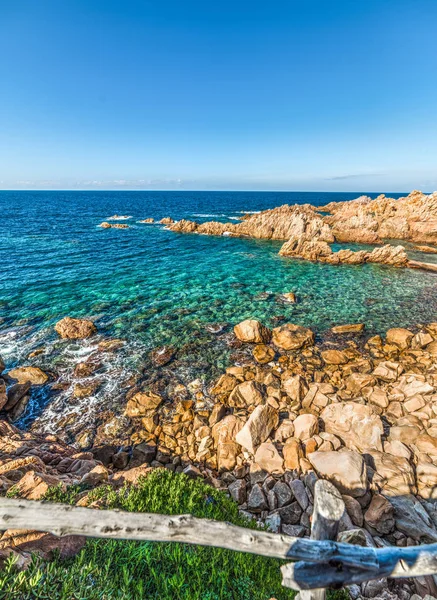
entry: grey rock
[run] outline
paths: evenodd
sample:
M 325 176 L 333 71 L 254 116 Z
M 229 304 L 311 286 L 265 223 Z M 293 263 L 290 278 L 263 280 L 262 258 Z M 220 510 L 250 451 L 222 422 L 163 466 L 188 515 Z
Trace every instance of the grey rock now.
M 4 410 L 9 411 L 13 409 L 28 393 L 31 386 L 30 382 L 26 382 L 24 383 L 18 383 L 13 385 L 8 389 L 7 394 L 7 401 L 4 405 Z
M 273 477 L 269 475 L 264 481 L 262 485 L 263 490 L 266 495 L 276 484 L 276 479 Z
M 276 495 L 279 509 L 291 503 L 292 499 L 293 499 L 293 495 L 289 486 L 285 482 L 279 481 L 274 486 L 273 490 Z
M 156 454 L 156 458 L 155 460 L 163 464 L 167 464 L 167 463 L 171 462 L 171 457 L 170 453 L 163 450 L 158 449 Z
M 279 509 L 278 508 L 278 512 L 281 518 L 282 522 L 286 524 L 290 524 L 294 525 L 299 523 L 302 515 L 302 510 L 300 506 L 297 502 L 293 502 L 293 503 Z
M 246 481 L 243 479 L 237 479 L 231 483 L 228 488 L 232 498 L 239 504 L 243 504 L 246 500 L 247 496 L 246 485 Z
M 250 484 L 253 485 L 260 483 L 263 483 L 269 475 L 269 474 L 258 465 L 255 463 L 251 463 L 250 466 L 249 476 L 250 480 Z
M 306 529 L 310 530 L 311 526 L 310 515 L 309 515 L 305 512 L 303 512 L 300 519 L 300 524 L 306 528 Z
M 437 541 L 437 531 L 431 519 L 426 511 L 413 495 L 405 495 L 403 496 L 391 496 L 390 501 L 394 508 L 394 513 L 396 528 L 407 536 L 417 541 L 421 540 L 435 542 Z
M 260 512 L 267 509 L 268 507 L 264 493 L 260 485 L 256 483 L 252 488 L 249 494 L 248 499 L 248 510 L 254 512 Z
M 361 591 L 360 586 L 356 584 L 353 584 L 349 586 L 346 586 L 350 596 L 352 600 L 357 600 L 359 599 L 361 595 Z
M 394 514 L 394 506 L 383 496 L 378 494 L 373 497 L 369 507 L 364 515 L 366 525 L 371 528 L 371 533 L 374 529 L 378 534 L 386 535 L 393 531 L 395 525 Z
M 356 499 L 351 496 L 347 495 L 343 495 L 343 500 L 345 504 L 346 510 L 353 524 L 357 527 L 363 527 L 363 514 L 361 506 L 357 499 Z
M 224 484 L 228 486 L 235 481 L 236 478 L 235 477 L 231 472 L 228 471 L 221 474 L 221 478 Z
M 348 511 L 344 511 L 339 523 L 339 531 L 341 532 L 350 530 L 355 529 L 355 526 L 349 516 L 347 512 Z
M 255 518 L 254 515 L 247 510 L 240 509 L 239 512 L 240 515 L 245 518 L 249 520 L 253 520 Z
M 312 496 L 314 496 L 314 491 L 315 483 L 317 482 L 318 478 L 315 472 L 311 471 L 309 471 L 304 477 L 304 483 L 307 489 L 311 492 Z
M 115 469 L 122 469 L 126 468 L 127 465 L 129 460 L 129 454 L 124 451 L 120 451 L 118 452 L 112 456 L 112 462 Z
M 281 524 L 281 520 L 280 516 L 276 513 L 272 513 L 267 516 L 265 520 L 265 524 L 269 527 L 270 530 L 276 533 L 280 531 Z
M 28 403 L 30 399 L 30 394 L 24 394 L 19 400 L 12 409 L 8 410 L 8 416 L 10 421 L 14 422 L 18 420 L 22 416 L 26 409 Z
M 360 528 L 355 528 L 357 529 L 352 529 L 339 533 L 337 537 L 337 541 L 339 542 L 366 547 L 374 547 L 374 543 L 370 544 L 369 539 L 369 534 L 365 530 Z
M 267 495 L 267 501 L 269 508 L 270 512 L 278 508 L 278 503 L 277 498 L 275 493 L 272 489 L 267 492 L 266 497 Z
M 367 598 L 374 598 L 381 595 L 384 591 L 388 589 L 387 579 L 379 579 L 375 580 L 371 580 L 361 584 L 361 591 L 363 595 Z
M 290 485 L 292 491 L 296 499 L 303 511 L 307 509 L 309 505 L 309 500 L 307 494 L 304 483 L 299 479 L 295 479 L 297 480 L 292 481 Z
M 301 525 L 282 524 L 282 532 L 287 535 L 294 537 L 304 537 L 306 529 Z
M 183 469 L 183 473 L 192 479 L 201 478 L 203 477 L 203 475 L 199 468 L 193 465 L 188 465 Z
M 145 463 L 151 463 L 155 458 L 157 453 L 157 449 L 155 445 L 143 443 L 141 443 L 133 447 L 132 456 L 129 465 L 133 467 L 139 466 Z

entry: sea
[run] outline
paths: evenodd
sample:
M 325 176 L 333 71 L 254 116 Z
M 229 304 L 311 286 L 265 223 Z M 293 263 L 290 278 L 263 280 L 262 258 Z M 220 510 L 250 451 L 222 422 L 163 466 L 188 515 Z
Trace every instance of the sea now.
M 32 365 L 43 367 L 61 385 L 36 388 L 18 426 L 57 431 L 60 416 L 72 414 L 90 421 L 110 403 L 123 403 L 130 378 L 151 368 L 150 350 L 167 344 L 177 351 L 172 370 L 183 384 L 200 379 L 205 385 L 232 362 L 232 346 L 228 343 L 233 324 L 252 317 L 271 327 L 283 321 L 310 327 L 320 336 L 334 324 L 365 322 L 367 335 L 381 333 L 393 326 L 405 326 L 437 320 L 437 277 L 434 273 L 376 265 L 334 266 L 284 258 L 277 254 L 283 242 L 173 233 L 160 224 L 140 224 L 141 219 L 170 217 L 177 219 L 237 221 L 244 215 L 285 204 L 310 204 L 318 206 L 359 197 L 361 193 L 122 191 L 0 191 L 0 354 L 8 367 Z M 121 351 L 100 356 L 99 389 L 90 397 L 80 400 L 73 398 L 74 366 L 96 354 L 97 341 L 111 337 L 126 340 Z M 92 318 L 100 333 L 95 339 L 72 342 L 60 340 L 54 330 L 55 323 L 65 316 Z M 101 229 L 99 224 L 115 214 L 127 216 L 128 229 Z M 299 301 L 295 304 L 282 303 L 280 295 L 294 291 Z M 419 257 L 410 244 L 405 245 L 412 258 Z M 437 261 L 434 255 L 428 255 L 427 262 Z M 406 194 L 386 194 L 395 198 Z M 363 247 L 347 244 L 353 249 Z

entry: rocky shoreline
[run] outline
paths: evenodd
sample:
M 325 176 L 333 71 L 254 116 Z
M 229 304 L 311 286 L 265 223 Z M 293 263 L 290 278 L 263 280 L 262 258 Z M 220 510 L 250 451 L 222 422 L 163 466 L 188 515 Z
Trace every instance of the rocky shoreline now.
M 364 196 L 348 202 L 333 202 L 321 208 L 308 205 L 285 205 L 244 217 L 241 223 L 206 222 L 202 223 L 186 220 L 180 220 L 169 225 L 168 229 L 174 232 L 245 237 L 286 241 L 279 252 L 281 256 L 321 262 L 337 265 L 341 264 L 358 265 L 366 263 L 378 263 L 401 267 L 409 267 L 435 270 L 435 265 L 419 261 L 410 261 L 405 247 L 388 243 L 371 251 L 343 249 L 332 251 L 331 243 L 348 243 L 372 245 L 383 244 L 385 240 L 404 240 L 421 244 L 437 244 L 437 192 L 427 195 L 415 190 L 405 197 L 398 200 L 381 195 L 374 199 Z M 427 246 L 416 246 L 417 252 L 434 253 L 435 248 Z
M 369 546 L 405 546 L 437 541 L 437 323 L 419 324 L 410 329 L 392 328 L 383 335 L 368 335 L 364 323 L 338 324 L 323 335 L 275 316 L 270 327 L 252 318 L 235 324 L 231 332 L 224 323 L 206 324 L 205 330 L 231 351 L 232 365 L 211 382 L 201 378 L 183 381 L 177 376 L 178 348 L 164 345 L 150 352 L 141 370 L 131 372 L 109 404 L 96 407 L 96 418 L 76 424 L 77 416 L 104 380 L 102 358 L 130 350 L 124 339 L 102 337 L 92 320 L 64 317 L 53 329 L 66 348 L 87 341 L 93 348 L 86 359 L 79 360 L 60 377 L 55 364 L 47 370 L 38 358 L 44 349 L 32 351 L 24 363 L 7 371 L 0 356 L 0 493 L 15 497 L 39 500 L 52 486 L 80 486 L 78 505 L 99 508 L 90 491 L 105 483 L 115 488 L 133 484 L 157 467 L 201 479 L 231 495 L 243 515 L 267 525 L 272 531 L 303 537 L 310 534 L 314 487 L 318 478 L 328 479 L 341 491 L 346 507 L 338 540 Z M 413 193 L 399 200 L 363 197 L 348 203 L 333 203 L 320 209 L 312 206 L 284 206 L 246 216 L 238 223 L 179 221 L 166 217 L 157 222 L 174 232 L 237 236 L 284 241 L 279 255 L 333 264 L 381 263 L 397 267 L 417 267 L 437 270 L 437 265 L 411 260 L 405 247 L 384 242 L 395 239 L 422 244 L 437 244 L 437 194 Z M 63 557 L 75 554 L 84 544 L 83 538 L 55 538 L 47 533 L 6 531 L 0 538 L 0 561 L 14 554 L 18 566 L 26 569 L 33 551 L 48 559 L 57 548 Z M 73 388 L 67 409 L 61 402 L 55 422 L 56 435 L 39 430 L 23 431 L 14 425 L 42 389 L 60 390 Z M 437 595 L 437 584 L 431 576 L 388 586 L 386 580 L 350 587 L 351 597 L 398 597 L 407 600 L 415 593 Z M 100 225 L 103 229 L 130 227 L 117 221 L 132 217 L 115 215 Z M 372 249 L 332 249 L 333 243 L 356 243 L 377 246 Z M 293 304 L 299 299 L 290 291 L 277 301 Z M 429 245 L 415 247 L 415 251 L 431 254 L 437 249 Z M 117 367 L 107 372 L 106 377 L 117 377 Z M 154 224 L 149 217 L 139 223 Z
M 330 336 L 319 342 L 311 330 L 288 322 L 271 330 L 254 319 L 235 325 L 232 344 L 247 356 L 243 363 L 230 367 L 205 390 L 198 380 L 164 394 L 157 382 L 133 386 L 126 395 L 124 414 L 106 421 L 92 446 L 81 451 L 53 436 L 20 431 L 8 422 L 29 394 L 47 381 L 47 374 L 32 365 L 12 369 L 0 377 L 0 404 L 4 415 L 0 425 L 0 491 L 33 500 L 41 497 L 50 486 L 78 484 L 92 488 L 105 482 L 118 487 L 125 482 L 133 483 L 156 467 L 205 478 L 211 485 L 227 490 L 244 514 L 267 524 L 272 530 L 298 536 L 309 536 L 314 484 L 319 476 L 333 482 L 343 494 L 347 508 L 339 540 L 368 545 L 410 545 L 437 540 L 437 323 L 422 325 L 411 329 L 393 328 L 383 336 L 368 336 L 362 323 L 334 326 Z M 48 556 L 59 541 L 45 534 L 6 532 L 0 540 L 1 556 L 18 553 L 24 566 L 30 551 L 37 550 Z M 96 336 L 96 326 L 88 320 L 67 318 L 58 323 L 55 330 L 67 341 Z M 163 369 L 172 359 L 172 349 L 164 349 L 155 356 L 156 369 Z M 77 539 L 62 541 L 61 551 L 66 555 L 77 550 Z M 431 579 L 421 581 L 422 590 L 435 595 Z M 121 340 L 107 340 L 102 343 L 115 351 Z M 84 491 L 79 504 L 87 506 L 87 495 Z

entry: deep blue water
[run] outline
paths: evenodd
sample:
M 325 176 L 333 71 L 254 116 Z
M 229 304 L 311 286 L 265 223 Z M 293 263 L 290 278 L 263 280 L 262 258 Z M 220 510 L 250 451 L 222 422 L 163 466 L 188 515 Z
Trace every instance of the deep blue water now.
M 187 378 L 215 372 L 226 365 L 229 357 L 227 346 L 205 331 L 205 324 L 220 322 L 234 324 L 245 318 L 255 317 L 272 326 L 274 316 L 283 315 L 287 320 L 323 331 L 334 324 L 364 321 L 369 332 L 380 332 L 395 324 L 400 326 L 436 320 L 436 276 L 430 273 L 374 265 L 335 267 L 282 258 L 277 255 L 281 243 L 233 238 L 175 234 L 158 225 L 141 224 L 136 221 L 149 217 L 159 219 L 165 216 L 202 220 L 235 219 L 245 212 L 261 210 L 286 203 L 307 203 L 323 205 L 331 201 L 352 199 L 361 193 L 157 192 L 0 192 L 1 233 L 0 238 L 1 275 L 0 280 L 0 351 L 9 366 L 30 363 L 57 370 L 69 382 L 73 364 L 96 350 L 87 342 L 68 344 L 58 341 L 52 325 L 65 315 L 93 317 L 103 335 L 122 337 L 129 341 L 124 351 L 109 361 L 104 384 L 96 396 L 116 393 L 120 379 L 140 368 L 149 349 L 162 344 L 171 344 L 181 350 L 182 364 Z M 131 216 L 128 230 L 102 229 L 97 226 L 114 213 Z M 283 305 L 275 297 L 286 291 L 296 291 L 300 302 L 295 305 Z M 38 348 L 45 348 L 41 355 L 29 362 L 28 353 Z M 62 395 L 63 411 L 69 399 L 68 388 Z M 32 410 L 48 401 L 37 396 Z M 76 404 L 75 410 L 83 410 L 83 403 Z

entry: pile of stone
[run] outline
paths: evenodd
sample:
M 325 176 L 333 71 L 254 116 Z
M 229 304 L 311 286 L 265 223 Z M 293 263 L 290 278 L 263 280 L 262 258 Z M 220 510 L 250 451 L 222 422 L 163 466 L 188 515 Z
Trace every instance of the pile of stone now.
M 160 458 L 155 457 L 151 465 L 174 468 L 171 457 L 180 457 L 182 464 L 190 462 L 201 466 L 207 476 L 226 486 L 243 510 L 267 521 L 274 530 L 308 535 L 315 477 L 325 478 L 333 482 L 345 496 L 348 509 L 347 529 L 362 528 L 365 538 L 401 546 L 437 539 L 437 512 L 433 509 L 437 482 L 437 324 L 430 324 L 414 331 L 398 328 L 389 330 L 385 337 L 373 336 L 360 346 L 352 337 L 362 334 L 363 324 L 335 327 L 337 335 L 346 339 L 335 346 L 318 347 L 312 330 L 292 324 L 286 324 L 271 331 L 257 321 L 249 320 L 235 326 L 235 337 L 252 346 L 254 363 L 229 367 L 208 392 L 192 390 L 191 398 L 170 403 L 157 393 L 146 389 L 131 395 L 126 406 L 126 415 L 137 425 L 133 440 L 156 448 Z

